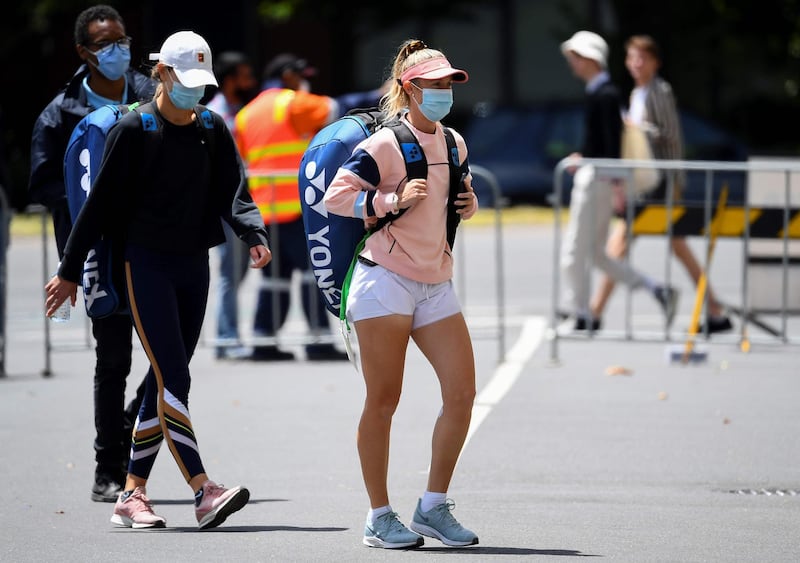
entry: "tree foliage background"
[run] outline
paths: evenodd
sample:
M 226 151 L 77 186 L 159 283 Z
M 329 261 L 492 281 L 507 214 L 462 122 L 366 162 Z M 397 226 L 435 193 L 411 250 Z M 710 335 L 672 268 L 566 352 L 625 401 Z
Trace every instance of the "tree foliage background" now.
M 644 10 L 642 2 L 635 0 L 613 0 L 618 17 L 620 41 L 634 33 L 648 33 L 658 38 L 665 60 L 663 71 L 680 95 L 681 103 L 737 133 L 755 150 L 797 155 L 800 150 L 800 138 L 790 123 L 800 118 L 800 0 L 673 0 L 650 4 Z

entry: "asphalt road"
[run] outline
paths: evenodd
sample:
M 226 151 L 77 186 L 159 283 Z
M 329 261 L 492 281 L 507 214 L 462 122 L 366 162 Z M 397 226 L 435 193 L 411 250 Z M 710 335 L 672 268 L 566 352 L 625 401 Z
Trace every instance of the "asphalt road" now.
M 355 431 L 363 398 L 361 377 L 348 363 L 260 363 L 215 361 L 209 344 L 214 314 L 208 314 L 203 343 L 192 362 L 193 382 L 190 409 L 209 476 L 222 483 L 247 485 L 251 492 L 250 504 L 217 529 L 198 532 L 189 492 L 167 450 L 160 452 L 147 491 L 169 526 L 163 530 L 134 531 L 111 526 L 111 505 L 89 501 L 93 470 L 92 378 L 93 352 L 87 344 L 85 316 L 74 309 L 71 322 L 52 326 L 52 376 L 43 377 L 42 260 L 40 238 L 14 238 L 9 251 L 7 376 L 0 380 L 0 479 L 0 560 L 9 562 L 142 560 L 151 561 L 562 561 L 590 556 L 615 561 L 797 561 L 800 557 L 800 377 L 798 349 L 754 330 L 750 353 L 740 351 L 738 334 L 711 339 L 705 364 L 683 365 L 667 362 L 668 352 L 683 341 L 693 302 L 691 283 L 673 263 L 670 274 L 684 293 L 669 343 L 658 338 L 661 322 L 657 306 L 645 294 L 632 297 L 634 338 L 624 340 L 625 291 L 616 294 L 598 337 L 559 339 L 556 363 L 545 332 L 552 296 L 552 229 L 546 225 L 509 225 L 503 233 L 505 345 L 500 358 L 497 327 L 497 249 L 490 226 L 465 226 L 459 235 L 459 286 L 475 341 L 479 388 L 471 432 L 448 495 L 456 501 L 455 516 L 481 536 L 479 546 L 455 550 L 430 539 L 418 550 L 393 552 L 367 548 L 360 543 L 367 506 L 355 446 Z M 412 345 L 409 355 L 403 396 L 393 426 L 389 480 L 393 507 L 406 522 L 424 488 L 432 424 L 440 407 L 433 372 Z M 721 241 L 711 278 L 720 296 L 733 304 L 740 296 L 741 250 L 736 241 Z M 664 275 L 664 240 L 638 241 L 633 261 L 653 275 Z M 257 276 L 250 274 L 242 291 L 243 331 L 250 325 Z M 284 336 L 293 348 L 305 327 L 295 310 Z M 131 391 L 146 367 L 143 351 L 136 346 Z

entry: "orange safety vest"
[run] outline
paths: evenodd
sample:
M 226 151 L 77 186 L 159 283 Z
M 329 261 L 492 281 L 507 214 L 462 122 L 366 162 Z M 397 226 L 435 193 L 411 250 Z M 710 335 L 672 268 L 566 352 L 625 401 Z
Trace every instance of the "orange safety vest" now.
M 294 130 L 289 119 L 289 106 L 295 95 L 295 90 L 274 88 L 264 91 L 241 110 L 235 117 L 235 135 L 238 148 L 248 170 L 248 184 L 251 195 L 260 211 L 265 224 L 290 222 L 301 217 L 301 208 L 298 190 L 297 174 L 303 154 L 311 138 L 301 138 Z

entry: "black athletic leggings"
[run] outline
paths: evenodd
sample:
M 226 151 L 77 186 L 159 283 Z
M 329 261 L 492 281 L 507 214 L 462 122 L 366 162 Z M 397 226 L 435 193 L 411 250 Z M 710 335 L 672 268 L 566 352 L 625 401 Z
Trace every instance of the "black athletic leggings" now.
M 188 410 L 188 398 L 191 380 L 189 364 L 200 335 L 206 307 L 209 285 L 208 251 L 189 254 L 158 252 L 129 244 L 126 250 L 126 275 L 131 313 L 138 336 L 151 364 L 147 376 L 145 395 L 134 430 L 129 468 L 128 472 L 144 479 L 148 478 L 160 446 L 165 439 L 170 450 L 187 482 L 204 471 Z

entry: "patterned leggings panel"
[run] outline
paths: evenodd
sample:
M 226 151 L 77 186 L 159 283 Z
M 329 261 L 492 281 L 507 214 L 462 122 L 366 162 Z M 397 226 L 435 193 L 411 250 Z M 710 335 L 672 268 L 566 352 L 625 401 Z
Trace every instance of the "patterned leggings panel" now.
M 197 475 L 205 472 L 189 414 L 188 403 L 191 380 L 189 364 L 200 336 L 206 306 L 209 284 L 208 252 L 188 255 L 158 252 L 130 245 L 126 252 L 126 276 L 129 302 L 136 331 L 150 362 L 144 398 L 135 424 L 128 472 L 138 477 L 148 479 L 161 444 L 165 441 L 187 482 Z

